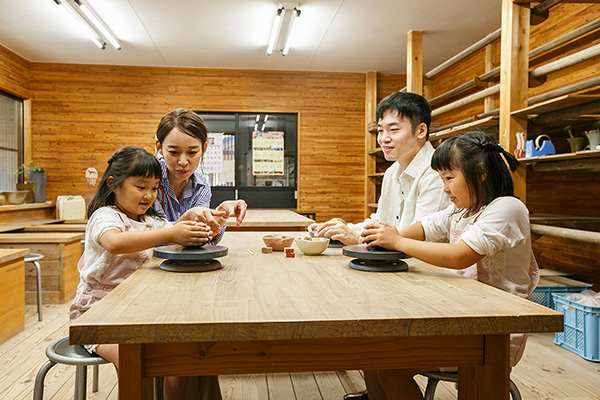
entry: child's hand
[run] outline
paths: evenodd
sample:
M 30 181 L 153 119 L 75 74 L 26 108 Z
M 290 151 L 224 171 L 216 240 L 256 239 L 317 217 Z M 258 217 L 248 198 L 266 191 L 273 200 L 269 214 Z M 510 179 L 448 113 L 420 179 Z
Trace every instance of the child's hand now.
M 370 224 L 366 226 L 361 234 L 362 240 L 369 247 L 377 246 L 392 250 L 402 250 L 398 248 L 398 243 L 401 237 L 396 228 L 393 226 L 386 223 L 377 223 L 375 224 Z
M 204 223 L 191 221 L 180 221 L 172 226 L 173 232 L 173 242 L 186 246 L 200 246 L 210 241 L 211 237 L 211 230 L 209 226 Z

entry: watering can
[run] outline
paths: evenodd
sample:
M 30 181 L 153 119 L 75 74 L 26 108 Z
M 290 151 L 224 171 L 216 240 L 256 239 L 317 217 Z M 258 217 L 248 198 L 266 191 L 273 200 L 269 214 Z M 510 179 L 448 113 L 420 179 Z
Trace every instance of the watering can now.
M 538 156 L 556 154 L 555 149 L 548 135 L 540 135 L 534 140 L 527 140 L 525 148 L 525 157 L 534 157 Z

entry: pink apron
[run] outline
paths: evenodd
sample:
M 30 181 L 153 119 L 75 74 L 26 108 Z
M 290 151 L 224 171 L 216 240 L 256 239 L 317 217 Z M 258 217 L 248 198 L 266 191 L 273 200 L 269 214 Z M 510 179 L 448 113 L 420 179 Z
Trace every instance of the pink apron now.
M 525 348 L 527 334 L 510 334 L 510 357 L 511 367 L 513 367 L 518 363 L 522 356 Z M 485 283 L 489 282 L 488 274 L 483 265 L 483 259 L 471 266 L 461 270 L 454 270 L 457 274 Z M 539 270 L 537 262 L 532 251 L 531 252 L 530 263 L 528 272 L 530 280 L 528 295 L 534 290 L 539 280 Z M 451 244 L 458 243 L 465 231 L 464 229 L 458 229 L 452 225 L 450 232 L 450 236 L 449 240 Z M 481 210 L 469 224 L 474 224 L 483 210 Z
M 123 254 L 113 254 L 110 263 L 100 281 L 96 283 L 81 281 L 78 286 L 76 295 L 70 308 L 69 317 L 71 322 L 91 308 L 91 306 L 101 299 L 136 270 L 139 268 L 152 257 L 153 248 L 138 252 Z M 131 227 L 129 219 L 118 214 L 125 226 L 125 231 L 129 231 Z M 78 269 L 80 272 L 84 264 L 85 255 L 82 255 L 78 263 Z M 152 221 L 147 217 L 145 220 L 147 229 L 152 229 Z

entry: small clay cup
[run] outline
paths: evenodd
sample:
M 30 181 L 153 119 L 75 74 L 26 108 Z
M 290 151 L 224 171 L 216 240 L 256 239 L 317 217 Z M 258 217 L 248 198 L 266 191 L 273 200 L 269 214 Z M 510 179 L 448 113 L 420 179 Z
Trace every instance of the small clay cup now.
M 586 145 L 586 138 L 584 137 L 576 137 L 572 138 L 566 138 L 569 143 L 572 152 L 580 151 L 584 149 Z

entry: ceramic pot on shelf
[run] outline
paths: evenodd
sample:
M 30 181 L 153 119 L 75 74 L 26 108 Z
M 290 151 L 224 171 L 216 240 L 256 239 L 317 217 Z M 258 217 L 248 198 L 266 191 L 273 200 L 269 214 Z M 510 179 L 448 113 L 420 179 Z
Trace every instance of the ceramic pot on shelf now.
M 589 141 L 590 145 L 590 150 L 593 150 L 600 149 L 600 131 L 596 132 L 590 132 L 586 133 L 586 135 Z

